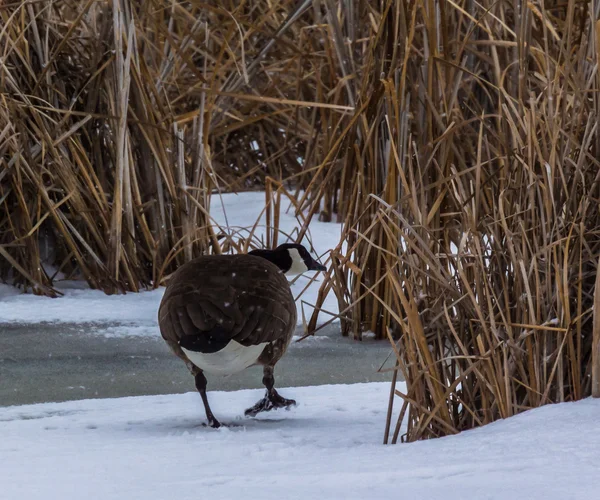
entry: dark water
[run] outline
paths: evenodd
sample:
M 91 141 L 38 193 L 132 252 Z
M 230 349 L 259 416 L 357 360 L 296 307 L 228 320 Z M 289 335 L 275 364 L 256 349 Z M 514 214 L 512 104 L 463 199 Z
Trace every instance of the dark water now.
M 114 331 L 116 324 L 91 325 L 79 324 L 0 324 L 0 406 L 81 399 L 176 393 L 194 391 L 194 380 L 182 362 L 171 353 L 162 339 L 150 329 L 148 336 L 106 337 L 104 333 Z M 321 331 L 318 337 L 292 344 L 286 355 L 276 366 L 276 387 L 349 383 L 391 380 L 391 373 L 377 373 L 391 350 L 387 342 L 370 340 L 356 342 L 341 337 L 336 325 Z M 232 390 L 261 387 L 262 371 L 260 367 L 253 367 L 236 375 L 225 377 L 207 375 L 210 390 Z M 389 359 L 386 367 L 392 365 Z

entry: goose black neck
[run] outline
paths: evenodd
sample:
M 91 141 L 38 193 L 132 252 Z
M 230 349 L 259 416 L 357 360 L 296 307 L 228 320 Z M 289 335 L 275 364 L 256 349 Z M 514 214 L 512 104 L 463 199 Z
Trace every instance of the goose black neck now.
M 257 256 L 268 260 L 280 268 L 283 272 L 287 272 L 291 268 L 292 260 L 290 256 L 288 251 L 261 249 L 259 249 L 249 252 L 249 255 Z

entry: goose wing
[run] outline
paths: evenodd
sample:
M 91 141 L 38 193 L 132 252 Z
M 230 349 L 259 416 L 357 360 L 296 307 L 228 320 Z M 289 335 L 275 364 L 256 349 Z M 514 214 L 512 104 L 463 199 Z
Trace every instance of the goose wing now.
M 248 255 L 214 256 L 201 257 L 182 266 L 173 276 L 162 300 L 159 312 L 159 323 L 162 336 L 171 344 L 177 344 L 190 350 L 206 353 L 217 352 L 222 349 L 232 340 L 246 346 L 268 343 L 291 334 L 296 325 L 296 309 L 287 279 L 275 265 L 262 258 Z

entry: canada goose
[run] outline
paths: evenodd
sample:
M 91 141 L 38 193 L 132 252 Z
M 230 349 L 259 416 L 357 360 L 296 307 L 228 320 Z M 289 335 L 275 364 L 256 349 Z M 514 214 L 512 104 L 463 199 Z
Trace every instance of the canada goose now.
M 236 373 L 256 364 L 263 365 L 263 383 L 267 390 L 264 398 L 244 413 L 248 416 L 254 416 L 260 412 L 294 405 L 295 401 L 282 398 L 274 388 L 274 366 L 286 351 L 296 326 L 297 311 L 286 275 L 300 274 L 309 270 L 324 271 L 325 267 L 315 261 L 304 247 L 298 244 L 282 244 L 274 250 L 254 250 L 248 254 L 203 256 L 182 265 L 170 279 L 159 309 L 159 323 L 161 334 L 173 352 L 184 361 L 194 377 L 196 387 L 201 395 L 209 425 L 216 428 L 221 425 L 211 412 L 206 393 L 207 382 L 204 372 L 224 375 Z

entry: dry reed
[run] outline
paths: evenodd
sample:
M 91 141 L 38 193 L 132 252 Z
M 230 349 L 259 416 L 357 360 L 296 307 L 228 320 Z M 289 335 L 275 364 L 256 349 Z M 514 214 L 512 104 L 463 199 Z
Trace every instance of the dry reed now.
M 253 236 L 213 227 L 208 210 L 210 198 L 220 191 L 267 186 L 269 224 L 277 225 L 277 199 L 293 188 L 297 215 L 304 223 L 295 239 L 303 239 L 311 217 L 344 222 L 343 240 L 331 255 L 331 265 L 320 293 L 320 303 L 331 289 L 339 300 L 342 331 L 359 339 L 366 329 L 392 341 L 399 369 L 408 382 L 405 395 L 393 383 L 385 441 L 398 441 L 403 418 L 407 425 L 404 439 L 412 440 L 451 434 L 549 402 L 573 400 L 590 394 L 594 291 L 600 247 L 599 90 L 600 2 L 459 0 L 262 2 L 70 1 L 11 2 L 0 7 L 0 165 L 0 276 L 12 274 L 41 293 L 52 294 L 51 280 L 40 263 L 49 262 L 68 274 L 78 272 L 92 285 L 112 292 L 157 284 L 182 262 L 200 253 L 246 249 Z M 53 238 L 52 255 L 43 255 L 44 242 Z M 309 322 L 309 334 L 315 331 L 318 308 Z M 276 233 L 268 233 L 266 244 L 276 245 Z M 393 412 L 397 395 L 403 401 L 399 411 Z
M 7 2 L 0 5 L 0 241 L 0 277 L 32 288 L 34 292 L 53 295 L 52 282 L 56 273 L 83 278 L 93 287 L 116 293 L 156 285 L 179 264 L 205 252 L 221 252 L 221 243 L 208 213 L 211 196 L 224 191 L 264 187 L 267 177 L 297 179 L 304 169 L 301 161 L 313 136 L 315 110 L 326 109 L 330 116 L 343 116 L 352 106 L 313 101 L 325 97 L 312 91 L 312 65 L 321 64 L 321 55 L 313 56 L 306 47 L 314 42 L 306 33 L 319 32 L 299 20 L 312 2 L 205 2 L 138 1 L 128 0 L 74 2 L 72 0 Z
M 374 21 L 360 82 L 355 81 L 356 110 L 330 156 L 338 160 L 336 176 L 344 181 L 333 188 L 347 193 L 334 209 L 344 217 L 344 241 L 332 252 L 333 267 L 322 289 L 334 289 L 343 312 L 342 331 L 359 339 L 364 330 L 373 330 L 379 338 L 389 337 L 396 351 L 397 367 L 408 381 L 406 394 L 399 390 L 394 376 L 385 442 L 399 440 L 402 420 L 407 425 L 403 438 L 409 441 L 455 433 L 547 403 L 579 399 L 590 393 L 593 294 L 600 248 L 599 89 L 599 2 L 476 2 L 466 1 L 387 2 Z M 395 394 L 404 404 L 394 413 Z M 310 322 L 315 328 L 318 309 Z

